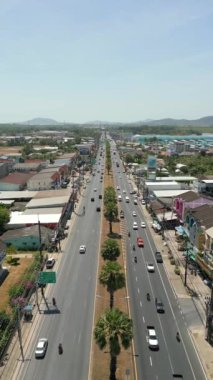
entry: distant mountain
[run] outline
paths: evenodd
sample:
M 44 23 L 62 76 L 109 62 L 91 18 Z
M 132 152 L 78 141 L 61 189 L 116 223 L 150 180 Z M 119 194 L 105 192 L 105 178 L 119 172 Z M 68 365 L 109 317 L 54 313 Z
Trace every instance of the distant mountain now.
M 70 122 L 62 123 L 57 121 L 53 119 L 45 118 L 36 118 L 20 123 L 15 123 L 17 124 L 35 126 L 53 126 L 68 125 L 72 126 L 72 125 L 80 127 L 105 127 L 103 126 L 118 127 L 120 126 L 125 127 L 139 127 L 144 125 L 149 126 L 170 126 L 179 127 L 183 126 L 200 127 L 213 127 L 213 116 L 209 116 L 193 120 L 183 119 L 178 119 L 168 118 L 156 120 L 149 119 L 142 121 L 130 122 L 124 123 L 126 122 L 115 122 L 101 121 L 97 120 L 83 123 L 74 123 Z
M 147 119 L 143 121 L 129 122 L 126 123 L 122 122 L 117 122 L 97 121 L 89 122 L 84 124 L 84 126 L 93 126 L 91 125 L 100 126 L 109 126 L 114 127 L 112 126 L 119 127 L 117 126 L 129 127 L 133 126 L 134 127 L 139 127 L 144 125 L 149 126 L 170 126 L 179 127 L 183 126 L 202 127 L 209 127 L 213 126 L 213 116 L 209 116 L 194 120 L 182 119 L 178 119 L 168 118 L 156 120 L 151 119 Z
M 157 120 L 143 121 L 140 123 L 144 125 L 157 126 L 163 126 L 161 125 L 170 126 L 195 126 L 193 127 L 199 126 L 208 127 L 213 126 L 213 116 L 208 116 L 206 117 L 205 117 L 193 120 L 183 119 L 175 119 L 169 118 Z M 139 124 L 140 122 L 136 123 Z
M 49 126 L 55 125 L 59 125 L 63 123 L 60 123 L 53 119 L 45 118 L 35 118 L 21 123 L 17 123 L 20 124 L 24 125 L 39 126 L 43 126 L 47 125 L 45 126 L 51 125 Z

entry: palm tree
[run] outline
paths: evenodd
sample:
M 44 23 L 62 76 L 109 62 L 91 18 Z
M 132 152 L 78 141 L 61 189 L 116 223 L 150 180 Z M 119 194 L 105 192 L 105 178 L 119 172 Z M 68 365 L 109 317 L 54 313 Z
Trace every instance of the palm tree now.
M 116 240 L 111 239 L 107 239 L 104 243 L 102 247 L 101 254 L 104 260 L 115 261 L 120 255 L 120 249 L 118 244 Z
M 109 160 L 107 160 L 106 165 L 107 171 L 109 176 L 109 172 L 111 168 L 111 161 Z
M 109 292 L 110 296 L 110 308 L 112 309 L 114 305 L 114 292 L 119 289 L 125 287 L 125 276 L 123 272 L 121 272 L 121 266 L 116 262 L 112 262 L 108 261 L 102 268 L 102 270 L 99 276 L 99 280 L 101 284 L 107 287 L 107 291 Z
M 131 343 L 132 337 L 133 339 L 132 321 L 126 314 L 117 309 L 110 309 L 101 316 L 97 322 L 94 333 L 95 340 L 101 350 L 103 350 L 108 344 L 111 358 L 110 365 L 110 380 L 116 380 L 117 358 L 121 350 L 121 345 L 124 349 L 128 349 Z
M 104 194 L 104 203 L 105 207 L 109 202 L 112 202 L 116 204 L 117 200 L 116 202 L 116 193 L 113 187 L 109 186 L 105 189 Z
M 109 222 L 109 233 L 111 236 L 112 232 L 112 223 L 116 221 L 117 221 L 118 215 L 118 210 L 117 205 L 113 202 L 108 202 L 107 205 L 105 205 L 104 215 L 105 217 Z

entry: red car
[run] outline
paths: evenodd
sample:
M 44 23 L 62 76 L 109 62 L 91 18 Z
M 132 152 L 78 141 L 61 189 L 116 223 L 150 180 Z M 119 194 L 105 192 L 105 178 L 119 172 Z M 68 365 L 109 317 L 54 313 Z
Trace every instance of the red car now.
M 137 237 L 137 243 L 138 247 L 144 247 L 144 241 L 142 237 Z

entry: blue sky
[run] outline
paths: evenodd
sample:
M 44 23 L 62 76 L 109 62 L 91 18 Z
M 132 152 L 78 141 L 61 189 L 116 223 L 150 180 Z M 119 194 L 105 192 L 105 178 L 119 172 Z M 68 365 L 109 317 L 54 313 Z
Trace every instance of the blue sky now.
M 60 121 L 83 122 L 96 120 L 121 121 L 127 122 L 168 117 L 193 119 L 213 114 L 213 0 L 207 0 L 67 0 L 0 0 L 0 122 L 11 122 L 28 120 L 35 117 L 48 117 Z

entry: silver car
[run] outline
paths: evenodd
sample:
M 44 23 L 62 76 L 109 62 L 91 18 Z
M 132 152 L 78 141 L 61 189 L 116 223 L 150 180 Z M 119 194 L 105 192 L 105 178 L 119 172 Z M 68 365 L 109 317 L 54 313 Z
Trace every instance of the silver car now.
M 47 350 L 48 344 L 48 339 L 46 338 L 40 338 L 37 345 L 35 352 L 35 358 L 43 358 L 45 355 Z

